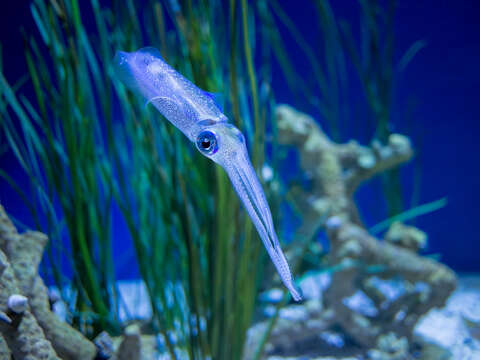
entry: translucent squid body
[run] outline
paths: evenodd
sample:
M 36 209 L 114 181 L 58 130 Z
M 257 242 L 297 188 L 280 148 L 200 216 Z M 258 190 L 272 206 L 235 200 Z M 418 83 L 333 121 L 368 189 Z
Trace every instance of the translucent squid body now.
M 155 48 L 144 48 L 132 53 L 117 52 L 114 61 L 116 74 L 123 83 L 133 91 L 140 94 L 157 108 L 161 114 L 188 137 L 202 154 L 220 165 L 224 168 L 258 232 L 284 284 L 288 289 L 295 301 L 301 300 L 301 296 L 294 283 L 288 264 L 280 246 L 273 224 L 271 213 L 263 191 L 249 158 L 243 134 L 235 127 L 226 121 L 229 121 L 217 105 L 212 95 L 200 89 L 167 64 Z

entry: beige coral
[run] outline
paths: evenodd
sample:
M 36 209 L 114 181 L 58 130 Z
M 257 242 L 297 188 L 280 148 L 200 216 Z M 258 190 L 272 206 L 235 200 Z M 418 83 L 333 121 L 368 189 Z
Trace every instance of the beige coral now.
M 415 228 L 397 225 L 390 230 L 387 242 L 380 241 L 369 234 L 363 225 L 353 199 L 354 192 L 362 182 L 409 160 L 414 155 L 409 139 L 403 135 L 391 134 L 386 145 L 375 142 L 370 147 L 362 146 L 353 141 L 345 144 L 337 144 L 330 140 L 313 118 L 286 105 L 279 105 L 276 110 L 279 142 L 288 145 L 293 145 L 298 149 L 302 169 L 311 177 L 312 189 L 307 193 L 297 189 L 296 194 L 304 219 L 301 232 L 309 233 L 308 229 L 316 220 L 326 216 L 325 224 L 330 244 L 329 258 L 332 265 L 342 264 L 339 271 L 334 272 L 330 286 L 324 295 L 325 305 L 334 312 L 334 322 L 359 344 L 368 347 L 374 347 L 380 335 L 391 332 L 400 337 L 410 338 L 413 327 L 420 317 L 433 307 L 442 306 L 456 285 L 456 277 L 450 269 L 436 261 L 417 255 L 416 250 L 422 246 L 425 240 L 424 234 Z M 375 275 L 381 278 L 401 277 L 406 284 L 407 292 L 388 305 L 379 290 L 369 284 L 373 275 L 366 270 L 370 265 L 383 269 Z M 360 289 L 369 297 L 380 311 L 377 316 L 365 316 L 349 308 L 344 301 Z M 416 291 L 414 285 L 419 282 L 426 283 L 428 290 Z

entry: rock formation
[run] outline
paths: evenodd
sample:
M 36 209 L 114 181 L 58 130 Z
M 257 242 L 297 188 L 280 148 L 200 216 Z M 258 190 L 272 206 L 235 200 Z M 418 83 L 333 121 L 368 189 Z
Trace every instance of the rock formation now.
M 97 351 L 95 345 L 66 323 L 62 322 L 50 309 L 46 285 L 38 274 L 38 267 L 48 238 L 40 232 L 28 231 L 20 235 L 0 204 L 0 359 L 10 359 L 10 355 L 16 360 L 27 359 L 31 360 L 40 359 L 88 360 L 95 358 Z

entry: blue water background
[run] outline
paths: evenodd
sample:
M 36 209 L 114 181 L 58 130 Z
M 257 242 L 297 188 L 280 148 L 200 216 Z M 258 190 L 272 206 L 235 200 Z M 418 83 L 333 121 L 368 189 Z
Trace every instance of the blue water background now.
M 480 146 L 477 138 L 480 133 L 480 69 L 480 37 L 479 6 L 474 2 L 405 0 L 398 1 L 395 46 L 397 60 L 415 40 L 424 39 L 429 44 L 417 56 L 397 83 L 393 112 L 394 131 L 406 134 L 422 142 L 421 152 L 422 174 L 420 204 L 448 196 L 448 206 L 434 213 L 423 216 L 415 223 L 430 236 L 427 253 L 440 254 L 443 261 L 458 271 L 480 271 L 480 234 L 478 216 L 480 212 L 480 169 L 478 157 Z M 26 67 L 23 54 L 23 41 L 18 27 L 20 23 L 30 32 L 36 30 L 31 18 L 27 1 L 17 1 L 13 4 L 3 4 L 0 14 L 0 39 L 3 50 L 3 68 L 8 80 L 12 83 L 24 74 Z M 129 278 L 137 276 L 134 252 L 123 223 L 119 222 L 120 214 L 114 214 L 114 251 L 118 278 Z M 385 218 L 386 212 L 378 178 L 362 187 L 356 196 L 366 223 L 371 226 Z M 313 38 L 315 23 L 313 7 L 309 2 L 283 1 L 282 5 L 312 45 L 319 39 Z M 10 214 L 28 225 L 33 226 L 29 213 L 18 197 L 4 182 L 0 182 L 0 200 Z M 361 116 L 352 123 L 342 125 L 342 135 L 346 140 L 352 136 L 364 142 L 371 138 L 374 130 L 367 127 L 365 118 Z M 358 5 L 356 1 L 332 1 L 336 14 L 352 22 L 353 31 L 358 30 Z M 0 157 L 0 166 L 10 174 L 22 188 L 27 189 L 28 182 L 11 153 Z M 272 84 L 278 101 L 296 106 L 279 70 L 274 67 Z M 411 196 L 413 181 L 413 163 L 402 170 L 402 179 L 406 188 L 405 201 L 408 206 Z M 351 81 L 349 99 L 352 106 L 361 106 L 363 96 L 358 81 Z M 292 57 L 299 73 L 307 78 L 311 75 L 307 62 L 298 51 Z M 417 104 L 409 122 L 403 120 L 408 104 L 412 99 Z M 285 48 L 297 49 L 292 38 L 287 36 Z M 299 107 L 299 109 L 311 112 L 311 109 Z

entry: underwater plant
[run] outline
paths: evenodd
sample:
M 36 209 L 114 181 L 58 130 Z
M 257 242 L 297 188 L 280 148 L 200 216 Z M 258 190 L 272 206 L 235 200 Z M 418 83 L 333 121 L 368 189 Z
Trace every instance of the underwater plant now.
M 266 122 L 271 106 L 271 93 L 259 92 L 253 57 L 252 22 L 254 18 L 246 1 L 230 1 L 226 10 L 221 2 L 147 3 L 148 11 L 131 1 L 113 3 L 112 8 L 102 8 L 96 0 L 91 0 L 89 8 L 77 1 L 62 2 L 34 0 L 30 8 L 40 36 L 25 34 L 25 52 L 34 98 L 23 95 L 19 86 L 10 86 L 4 76 L 0 76 L 1 94 L 2 133 L 30 181 L 31 189 L 16 188 L 32 213 L 36 226 L 47 234 L 50 240 L 47 246 L 48 261 L 43 268 L 61 290 L 71 286 L 76 296 L 72 298 L 62 294 L 70 310 L 66 318 L 91 339 L 105 329 L 114 336 L 122 331 L 117 314 L 123 302 L 118 292 L 113 257 L 118 209 L 127 227 L 135 249 L 139 272 L 146 286 L 153 315 L 152 326 L 162 337 L 161 349 L 168 352 L 171 358 L 241 358 L 245 336 L 254 314 L 257 293 L 261 285 L 263 257 L 251 223 L 247 221 L 225 174 L 221 169 L 215 170 L 168 124 L 127 91 L 115 74 L 111 59 L 116 49 L 135 50 L 146 44 L 159 47 L 167 60 L 201 88 L 226 94 L 225 112 L 245 131 L 254 170 L 267 161 L 275 164 L 277 153 L 266 154 Z M 64 275 L 65 259 L 73 271 L 73 280 Z M 15 187 L 15 181 L 2 170 L 2 177 Z M 216 30 L 218 20 L 227 32 Z M 88 18 L 94 19 L 94 24 L 84 22 Z

